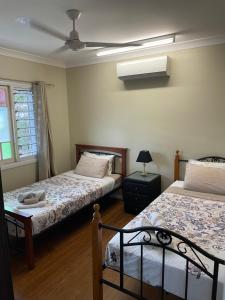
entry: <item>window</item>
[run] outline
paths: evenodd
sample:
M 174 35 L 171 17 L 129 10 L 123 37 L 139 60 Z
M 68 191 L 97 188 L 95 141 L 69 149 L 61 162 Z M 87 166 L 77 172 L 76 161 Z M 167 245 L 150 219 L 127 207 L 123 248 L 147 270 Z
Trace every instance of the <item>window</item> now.
M 30 158 L 35 157 L 37 153 L 36 131 L 35 108 L 31 85 L 17 84 L 12 83 L 2 84 L 0 81 L 0 164 L 19 161 Z
M 26 90 L 14 89 L 13 96 L 14 102 L 14 106 L 16 126 L 16 130 L 18 150 L 18 154 L 21 159 L 28 156 L 35 156 L 37 152 L 36 135 L 36 125 L 34 107 L 33 96 L 31 90 Z

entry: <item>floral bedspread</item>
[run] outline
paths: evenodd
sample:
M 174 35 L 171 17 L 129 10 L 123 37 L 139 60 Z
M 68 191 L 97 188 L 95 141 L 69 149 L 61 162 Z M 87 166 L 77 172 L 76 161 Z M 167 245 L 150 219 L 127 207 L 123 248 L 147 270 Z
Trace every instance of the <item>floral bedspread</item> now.
M 153 212 L 158 214 L 166 223 L 166 228 L 182 235 L 203 249 L 212 254 L 225 260 L 225 196 L 223 201 L 214 201 L 171 193 L 165 192 L 132 221 L 129 223 L 129 227 L 135 227 L 136 222 L 141 220 Z
M 39 233 L 45 229 L 67 217 L 69 215 L 77 211 L 84 206 L 89 204 L 102 196 L 103 192 L 101 181 L 95 179 L 87 178 L 77 175 L 70 171 L 56 176 L 13 191 L 11 192 L 4 193 L 4 202 L 9 206 L 16 208 L 19 203 L 17 199 L 19 194 L 22 193 L 34 191 L 44 190 L 46 194 L 46 206 L 40 208 L 26 209 L 24 211 L 32 214 L 33 233 L 34 235 Z M 9 224 L 9 233 L 15 236 L 15 226 Z M 19 230 L 19 235 L 23 236 L 24 234 L 22 230 Z

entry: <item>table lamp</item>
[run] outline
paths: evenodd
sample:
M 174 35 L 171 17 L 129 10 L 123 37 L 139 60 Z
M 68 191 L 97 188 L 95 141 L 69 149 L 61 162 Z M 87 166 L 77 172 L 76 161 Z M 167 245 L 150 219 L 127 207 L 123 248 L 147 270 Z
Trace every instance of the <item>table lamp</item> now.
M 152 161 L 152 158 L 149 151 L 147 150 L 143 150 L 141 151 L 140 151 L 138 156 L 136 162 L 142 162 L 144 167 L 143 173 L 140 174 L 143 176 L 147 176 L 146 169 L 145 171 L 146 165 L 146 163 L 148 163 Z

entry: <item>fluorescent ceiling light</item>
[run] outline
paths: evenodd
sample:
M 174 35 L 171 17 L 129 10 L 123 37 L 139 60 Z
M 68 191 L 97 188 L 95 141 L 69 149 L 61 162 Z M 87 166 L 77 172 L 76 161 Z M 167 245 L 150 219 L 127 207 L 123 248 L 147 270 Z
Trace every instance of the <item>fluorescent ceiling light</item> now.
M 104 56 L 108 55 L 124 53 L 137 50 L 154 47 L 161 46 L 174 43 L 175 39 L 175 35 L 169 35 L 171 36 L 167 36 L 156 38 L 143 41 L 136 41 L 142 43 L 143 42 L 144 43 L 140 46 L 128 47 L 109 49 L 103 49 L 97 52 L 96 55 L 99 56 Z
M 98 56 L 102 56 L 114 54 L 128 52 L 138 48 L 139 49 L 144 47 L 141 46 L 137 46 L 139 47 L 127 47 L 112 49 L 102 50 L 97 52 L 96 55 Z
M 160 39 L 147 42 L 143 43 L 143 47 L 145 48 L 148 47 L 152 47 L 164 45 L 170 44 L 174 42 L 174 37 L 167 37 L 169 38 Z

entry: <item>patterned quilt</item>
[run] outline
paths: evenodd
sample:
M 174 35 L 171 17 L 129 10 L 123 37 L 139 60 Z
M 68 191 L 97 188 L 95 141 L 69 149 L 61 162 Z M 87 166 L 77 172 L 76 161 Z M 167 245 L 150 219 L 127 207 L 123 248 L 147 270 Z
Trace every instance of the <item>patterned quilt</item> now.
M 189 196 L 188 193 L 182 194 L 173 193 L 168 190 L 163 193 L 144 210 L 130 222 L 124 228 L 135 228 L 143 226 L 144 220 L 148 219 L 151 213 L 157 214 L 164 222 L 164 227 L 185 237 L 206 251 L 225 260 L 225 197 L 215 201 L 203 199 L 205 197 L 199 197 Z M 180 257 L 167 251 L 166 258 L 165 289 L 169 292 L 181 297 L 184 297 L 184 283 L 185 261 Z M 155 286 L 161 285 L 161 249 L 151 246 L 144 246 L 144 269 L 143 280 L 148 284 Z M 210 299 L 211 289 L 211 284 L 209 277 L 191 264 L 189 266 L 189 279 L 193 284 L 188 299 L 193 300 L 205 299 L 204 300 Z M 140 247 L 134 246 L 124 248 L 124 272 L 128 275 L 135 278 L 140 279 Z M 118 269 L 120 260 L 119 243 L 119 235 L 117 234 L 109 241 L 106 251 L 106 265 Z M 218 299 L 225 299 L 225 293 L 223 292 L 225 279 L 225 273 L 224 266 L 220 266 L 218 295 Z M 213 267 L 207 258 L 205 259 L 200 256 L 207 269 L 211 272 Z M 138 242 L 143 241 L 144 233 L 140 233 L 132 242 Z M 124 234 L 124 241 L 128 242 L 135 234 Z M 188 255 L 197 262 L 195 255 L 190 251 Z M 171 247 L 176 247 L 176 240 L 174 240 L 174 246 L 172 242 Z M 175 278 L 175 284 L 171 280 Z
M 103 195 L 103 184 L 101 180 L 77 175 L 70 171 L 43 181 L 38 182 L 26 187 L 15 190 L 4 194 L 4 200 L 7 205 L 15 208 L 19 204 L 17 198 L 20 193 L 43 190 L 45 191 L 47 203 L 45 207 L 22 210 L 32 214 L 33 232 L 34 235 L 39 233 L 52 225 L 57 223 L 63 219 L 99 198 Z M 9 233 L 15 236 L 15 226 L 11 225 L 9 228 Z M 19 235 L 23 236 L 24 234 L 22 230 L 19 230 Z
M 129 227 L 135 227 L 136 222 L 148 217 L 153 212 L 158 214 L 166 223 L 166 228 L 170 230 L 185 236 L 188 239 L 203 249 L 212 254 L 225 260 L 225 196 L 223 201 L 217 201 L 207 200 L 197 197 L 167 192 L 165 192 L 149 206 L 129 224 Z

